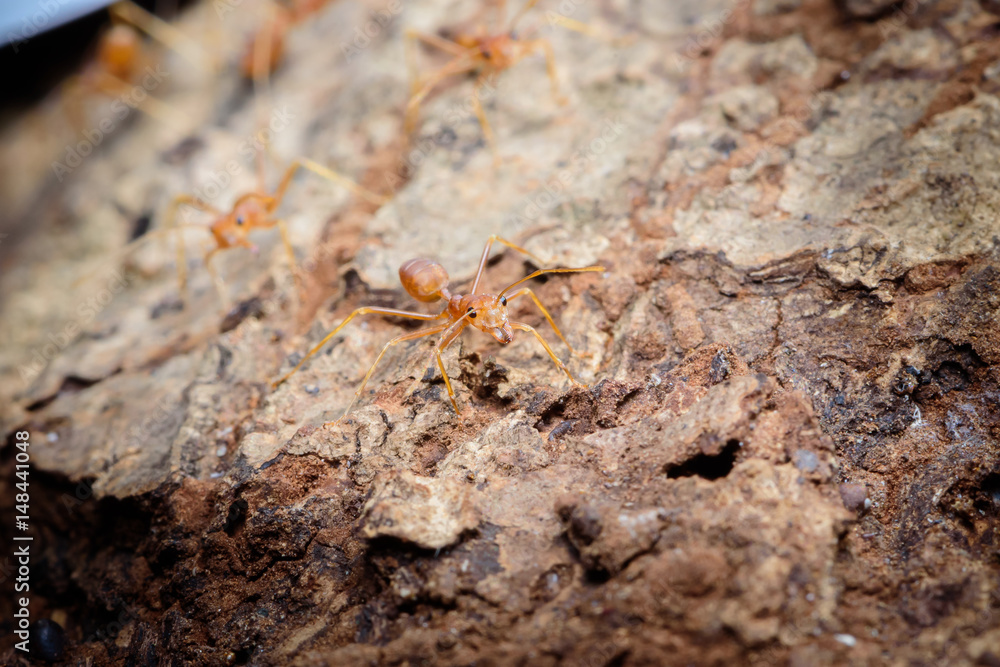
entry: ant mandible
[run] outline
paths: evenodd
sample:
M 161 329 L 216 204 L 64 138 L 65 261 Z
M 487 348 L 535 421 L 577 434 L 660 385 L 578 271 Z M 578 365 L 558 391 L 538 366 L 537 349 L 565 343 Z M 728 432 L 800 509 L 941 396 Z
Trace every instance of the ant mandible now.
M 473 108 L 494 158 L 495 163 L 499 161 L 496 152 L 495 138 L 480 101 L 480 89 L 501 73 L 540 49 L 544 55 L 553 96 L 558 105 L 566 104 L 566 98 L 560 93 L 553 50 L 549 41 L 543 38 L 527 39 L 518 37 L 515 29 L 519 20 L 537 4 L 538 0 L 528 0 L 512 20 L 507 30 L 500 30 L 506 7 L 506 0 L 496 0 L 496 23 L 498 32 L 490 34 L 481 29 L 477 34 L 458 36 L 454 41 L 408 29 L 405 34 L 411 81 L 411 96 L 407 105 L 404 121 L 404 132 L 407 139 L 414 134 L 417 126 L 420 105 L 435 87 L 449 77 L 474 72 L 478 73 L 472 98 Z M 454 57 L 422 82 L 417 73 L 415 46 L 419 40 Z M 565 27 L 589 34 L 594 32 L 584 24 L 561 16 L 556 21 Z
M 539 341 L 553 362 L 576 385 L 581 386 L 543 337 L 532 326 L 508 320 L 508 303 L 521 296 L 529 296 L 558 336 L 573 354 L 573 349 L 555 323 L 550 314 L 530 288 L 524 287 L 514 292 L 509 291 L 525 282 L 543 274 L 558 273 L 596 272 L 605 270 L 603 266 L 592 266 L 581 268 L 540 269 L 513 283 L 496 294 L 478 291 L 492 245 L 497 242 L 524 254 L 540 264 L 540 260 L 530 252 L 494 234 L 487 241 L 469 295 L 453 294 L 448 290 L 449 275 L 439 263 L 426 259 L 413 259 L 406 262 L 399 269 L 400 281 L 408 294 L 420 302 L 432 302 L 442 299 L 448 304 L 439 314 L 433 315 L 380 307 L 364 307 L 356 309 L 339 325 L 328 334 L 290 371 L 272 384 L 274 390 L 291 377 L 311 357 L 358 315 L 378 314 L 424 321 L 448 320 L 442 324 L 393 338 L 385 345 L 368 371 L 343 415 L 334 424 L 343 420 L 365 388 L 377 365 L 389 348 L 403 342 L 440 334 L 439 340 L 434 349 L 434 357 L 441 373 L 452 405 L 456 414 L 460 414 L 451 383 L 444 366 L 442 353 L 470 325 L 494 337 L 499 343 L 506 345 L 513 341 L 513 330 L 529 332 Z

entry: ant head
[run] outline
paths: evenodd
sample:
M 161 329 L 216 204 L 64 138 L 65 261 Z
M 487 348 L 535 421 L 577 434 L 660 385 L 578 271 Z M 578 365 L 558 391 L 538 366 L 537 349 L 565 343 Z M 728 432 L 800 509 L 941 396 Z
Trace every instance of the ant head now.
M 499 34 L 485 37 L 479 40 L 478 47 L 480 56 L 498 69 L 504 69 L 513 63 L 511 37 L 507 34 Z
M 246 238 L 251 229 L 260 226 L 267 216 L 267 211 L 263 202 L 256 198 L 245 198 L 235 204 L 231 212 L 219 221 L 218 225 L 225 228 L 226 232 L 236 237 Z
M 508 318 L 507 301 L 505 296 L 496 297 L 495 295 L 482 294 L 466 297 L 461 304 L 470 323 L 478 329 L 493 336 L 500 344 L 507 344 L 513 341 L 513 333 Z

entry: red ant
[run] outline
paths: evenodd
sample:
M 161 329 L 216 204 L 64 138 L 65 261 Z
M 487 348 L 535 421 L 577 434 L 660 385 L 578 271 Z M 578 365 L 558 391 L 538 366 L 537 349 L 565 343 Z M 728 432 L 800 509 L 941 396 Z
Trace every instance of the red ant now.
M 245 194 L 239 197 L 228 212 L 219 209 L 192 195 L 180 195 L 174 198 L 167 210 L 165 228 L 148 233 L 125 247 L 119 254 L 128 254 L 154 237 L 176 232 L 178 279 L 181 292 L 186 292 L 186 257 L 181 229 L 192 228 L 210 231 L 215 246 L 205 253 L 204 261 L 225 307 L 229 303 L 220 285 L 221 281 L 210 261 L 219 251 L 239 247 L 246 248 L 256 253 L 259 248 L 248 239 L 251 230 L 278 227 L 293 275 L 298 282 L 294 252 L 290 242 L 284 221 L 274 216 L 283 201 L 294 175 L 299 168 L 305 168 L 333 182 L 343 186 L 377 206 L 386 203 L 386 198 L 371 192 L 343 176 L 309 159 L 301 158 L 292 163 L 286 170 L 274 194 L 267 194 L 262 184 L 259 190 Z M 187 205 L 215 216 L 214 221 L 208 226 L 175 222 L 177 208 L 181 205 Z M 301 295 L 302 286 L 298 286 Z M 82 282 L 86 277 L 77 281 Z
M 519 21 L 539 0 L 529 0 L 513 19 L 508 30 L 498 30 L 505 12 L 506 0 L 496 0 L 497 33 L 490 34 L 481 29 L 474 35 L 460 35 L 453 41 L 440 37 L 411 30 L 406 31 L 407 54 L 411 75 L 411 96 L 407 105 L 404 122 L 405 137 L 411 137 L 416 129 L 420 105 L 435 87 L 449 77 L 473 72 L 478 73 L 472 98 L 474 111 L 480 123 L 486 140 L 497 162 L 494 134 L 482 108 L 479 92 L 481 88 L 502 72 L 539 50 L 543 52 L 554 98 L 558 105 L 566 104 L 566 99 L 559 91 L 553 48 L 545 38 L 525 39 L 518 37 L 515 28 Z M 418 76 L 415 61 L 415 44 L 419 40 L 454 57 L 422 82 Z M 594 35 L 592 28 L 561 15 L 556 21 L 567 28 Z
M 262 74 L 273 74 L 283 60 L 287 35 L 292 28 L 303 22 L 322 9 L 330 0 L 295 0 L 282 3 L 274 3 L 261 25 L 248 40 L 240 62 L 240 72 L 246 80 L 257 81 Z
M 240 71 L 243 78 L 256 82 L 264 75 L 273 74 L 283 59 L 285 46 L 285 38 L 292 25 L 292 12 L 280 5 L 276 5 L 262 25 L 249 40 L 240 62 Z
M 65 86 L 64 109 L 74 126 L 83 129 L 85 124 L 83 101 L 89 92 L 109 96 L 127 94 L 138 84 L 147 68 L 153 61 L 150 50 L 141 37 L 139 29 L 197 64 L 200 55 L 176 28 L 129 1 L 123 0 L 108 8 L 113 25 L 101 35 L 93 61 L 78 75 L 68 80 Z M 182 126 L 179 113 L 163 102 L 147 94 L 139 108 L 154 118 L 174 127 Z
M 413 259 L 406 262 L 399 269 L 400 281 L 408 294 L 422 303 L 444 299 L 448 305 L 437 315 L 379 307 L 363 307 L 355 310 L 319 343 L 288 373 L 272 384 L 272 388 L 276 389 L 302 367 L 304 363 L 358 315 L 378 314 L 424 321 L 448 320 L 443 324 L 395 337 L 385 345 L 367 372 L 353 399 L 341 417 L 334 424 L 343 420 L 365 388 L 377 365 L 389 348 L 402 342 L 439 334 L 440 338 L 434 349 L 434 355 L 456 414 L 460 414 L 453 389 L 443 363 L 442 354 L 469 324 L 492 336 L 503 345 L 512 343 L 514 330 L 526 331 L 536 337 L 557 367 L 562 370 L 575 385 L 582 386 L 539 333 L 529 325 L 508 320 L 508 302 L 522 296 L 529 296 L 542 313 L 557 335 L 573 354 L 573 349 L 560 331 L 549 313 L 530 288 L 525 287 L 507 295 L 513 288 L 542 274 L 605 271 L 604 267 L 539 269 L 506 287 L 497 294 L 479 292 L 479 287 L 492 245 L 495 241 L 524 254 L 540 264 L 537 257 L 523 248 L 493 234 L 486 244 L 469 295 L 453 294 L 448 290 L 449 276 L 439 263 L 426 259 Z
M 284 221 L 275 216 L 298 169 L 304 168 L 346 188 L 375 205 L 386 204 L 387 199 L 366 189 L 347 178 L 307 158 L 296 159 L 286 170 L 273 194 L 267 194 L 263 158 L 258 151 L 255 156 L 257 160 L 258 189 L 238 197 L 229 211 L 223 211 L 192 195 L 179 195 L 172 200 L 167 210 L 164 228 L 147 234 L 125 247 L 120 254 L 127 254 L 154 237 L 176 232 L 177 268 L 180 291 L 185 293 L 187 284 L 186 257 L 182 233 L 182 228 L 195 228 L 209 231 L 215 246 L 204 254 L 204 263 L 211 276 L 224 307 L 228 307 L 228 300 L 221 287 L 221 281 L 210 260 L 220 251 L 238 247 L 246 248 L 255 253 L 259 250 L 249 239 L 250 231 L 257 229 L 269 229 L 277 226 L 301 297 L 303 291 L 296 268 L 295 256 Z M 269 73 L 274 62 L 273 42 L 263 39 L 255 41 L 251 75 L 258 90 L 266 87 Z M 177 207 L 185 205 L 213 215 L 215 220 L 208 226 L 176 223 Z M 145 11 L 128 3 L 121 3 L 115 7 L 124 7 L 130 12 L 128 19 L 134 21 L 143 18 L 138 12 Z M 288 10 L 275 6 L 276 15 L 285 16 Z M 317 8 L 322 5 L 307 5 L 303 3 L 303 8 Z M 281 20 L 282 32 L 289 24 Z M 143 24 L 150 27 L 149 20 L 160 21 L 152 17 Z

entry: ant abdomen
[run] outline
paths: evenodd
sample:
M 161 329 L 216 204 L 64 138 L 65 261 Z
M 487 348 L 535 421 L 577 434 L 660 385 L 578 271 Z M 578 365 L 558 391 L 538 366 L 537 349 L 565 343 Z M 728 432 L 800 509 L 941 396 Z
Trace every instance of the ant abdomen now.
M 400 281 L 409 295 L 422 302 L 432 302 L 441 298 L 447 287 L 449 280 L 449 276 L 445 270 L 439 263 L 426 259 L 411 259 L 400 266 L 399 273 Z
M 122 24 L 114 25 L 101 39 L 98 52 L 98 59 L 113 76 L 127 81 L 131 80 L 133 73 L 139 60 L 141 47 L 141 39 L 134 29 Z

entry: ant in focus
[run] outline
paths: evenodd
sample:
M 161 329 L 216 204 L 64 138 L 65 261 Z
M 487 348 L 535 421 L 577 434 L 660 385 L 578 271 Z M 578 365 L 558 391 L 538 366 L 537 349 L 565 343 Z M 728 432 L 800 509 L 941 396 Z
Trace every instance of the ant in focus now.
M 475 88 L 472 97 L 473 108 L 494 158 L 494 162 L 498 163 L 495 138 L 480 101 L 480 90 L 500 73 L 540 50 L 544 55 L 553 97 L 558 105 L 566 105 L 567 99 L 560 93 L 553 50 L 549 40 L 542 38 L 526 39 L 518 36 L 516 26 L 522 17 L 537 4 L 538 0 L 529 0 L 515 16 L 506 30 L 500 29 L 505 14 L 506 0 L 496 0 L 496 32 L 489 33 L 481 27 L 475 34 L 458 36 L 453 40 L 412 30 L 406 30 L 407 57 L 411 78 L 411 95 L 406 108 L 404 123 L 404 133 L 407 138 L 412 137 L 417 128 L 420 105 L 436 86 L 450 77 L 476 72 Z M 418 41 L 454 56 L 439 69 L 422 80 L 417 71 L 415 48 Z M 591 28 L 575 20 L 556 15 L 555 21 L 565 27 L 588 34 L 596 34 Z
M 596 272 L 605 270 L 603 266 L 592 266 L 581 268 L 540 269 L 509 285 L 496 294 L 478 291 L 492 245 L 495 241 L 524 254 L 539 264 L 543 263 L 534 254 L 493 234 L 487 241 L 469 295 L 453 294 L 448 290 L 449 276 L 439 263 L 426 259 L 413 259 L 406 262 L 399 269 L 400 281 L 408 294 L 420 302 L 432 302 L 442 299 L 446 301 L 446 307 L 436 315 L 379 307 L 363 307 L 357 309 L 327 335 L 290 371 L 272 384 L 274 390 L 291 377 L 311 357 L 358 315 L 378 314 L 424 321 L 448 320 L 433 327 L 395 337 L 385 345 L 365 375 L 351 402 L 341 417 L 333 423 L 339 423 L 345 418 L 364 389 L 378 364 L 389 348 L 402 342 L 440 334 L 438 342 L 434 349 L 434 356 L 456 414 L 460 414 L 451 383 L 445 369 L 442 354 L 469 324 L 493 337 L 504 346 L 513 341 L 513 330 L 529 332 L 539 341 L 553 362 L 576 385 L 581 386 L 543 337 L 532 326 L 508 320 L 508 302 L 522 296 L 529 296 L 570 352 L 575 353 L 547 310 L 531 289 L 526 287 L 510 292 L 514 288 L 529 280 L 544 274 L 561 273 Z

